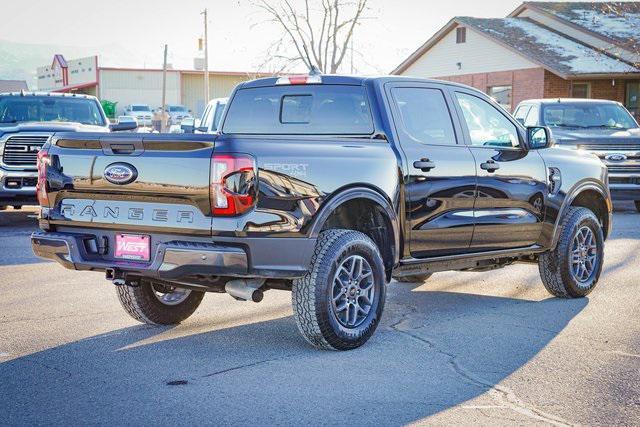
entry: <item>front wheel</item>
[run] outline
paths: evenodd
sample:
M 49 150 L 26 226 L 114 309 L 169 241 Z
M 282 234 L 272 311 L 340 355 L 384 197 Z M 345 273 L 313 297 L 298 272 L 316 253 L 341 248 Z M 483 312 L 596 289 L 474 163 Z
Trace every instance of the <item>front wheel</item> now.
M 640 212 L 640 200 L 635 200 L 637 201 L 634 201 L 636 209 L 636 210 Z
M 178 324 L 193 314 L 200 304 L 204 296 L 204 292 L 178 288 L 162 283 L 146 280 L 140 280 L 140 285 L 135 287 L 126 285 L 116 286 L 117 294 L 122 306 L 129 315 L 138 321 L 149 324 L 164 325 Z
M 604 240 L 602 227 L 591 210 L 580 207 L 572 207 L 566 213 L 561 223 L 560 237 L 556 247 L 553 251 L 541 254 L 539 258 L 539 270 L 545 288 L 554 296 L 565 298 L 575 298 L 587 296 L 595 287 L 601 274 L 604 256 Z
M 357 348 L 366 342 L 375 331 L 382 315 L 386 294 L 386 282 L 383 261 L 376 244 L 367 236 L 360 232 L 349 230 L 328 230 L 320 234 L 309 270 L 304 277 L 295 280 L 293 284 L 292 303 L 297 326 L 307 341 L 317 348 L 323 349 L 346 350 Z

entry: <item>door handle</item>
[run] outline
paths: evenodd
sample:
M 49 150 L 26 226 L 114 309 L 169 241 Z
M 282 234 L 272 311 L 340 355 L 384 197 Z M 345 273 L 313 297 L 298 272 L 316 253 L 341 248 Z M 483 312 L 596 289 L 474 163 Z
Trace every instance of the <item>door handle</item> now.
M 481 166 L 481 169 L 485 170 L 491 173 L 499 169 L 500 165 L 493 160 L 488 160 L 487 162 L 481 163 L 480 168 Z
M 427 158 L 423 158 L 418 161 L 415 161 L 413 164 L 414 167 L 423 171 L 423 172 L 427 172 L 436 167 L 435 163 L 431 161 Z

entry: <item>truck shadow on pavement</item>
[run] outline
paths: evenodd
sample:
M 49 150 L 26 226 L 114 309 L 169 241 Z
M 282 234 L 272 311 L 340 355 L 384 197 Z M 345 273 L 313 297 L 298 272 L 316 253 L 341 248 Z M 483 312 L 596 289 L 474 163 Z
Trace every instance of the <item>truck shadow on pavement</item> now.
M 70 423 L 185 424 L 293 424 L 403 424 L 419 420 L 485 394 L 495 405 L 517 411 L 539 421 L 558 420 L 552 416 L 526 405 L 526 396 L 517 396 L 500 382 L 522 367 L 543 350 L 588 303 L 588 299 L 536 301 L 452 292 L 422 291 L 411 286 L 396 284 L 389 296 L 385 316 L 376 334 L 364 347 L 348 352 L 324 352 L 314 350 L 299 337 L 293 318 L 288 317 L 189 334 L 190 320 L 175 328 L 139 326 L 129 327 L 46 350 L 0 364 L 0 416 L 3 424 L 66 424 Z M 184 333 L 175 339 L 170 337 L 182 328 Z
M 10 210 L 0 211 L 0 266 L 31 264 L 49 262 L 35 256 L 32 251 L 31 247 L 30 238 L 31 233 L 38 229 L 38 222 L 36 218 L 37 212 L 36 208 L 26 208 L 22 210 Z

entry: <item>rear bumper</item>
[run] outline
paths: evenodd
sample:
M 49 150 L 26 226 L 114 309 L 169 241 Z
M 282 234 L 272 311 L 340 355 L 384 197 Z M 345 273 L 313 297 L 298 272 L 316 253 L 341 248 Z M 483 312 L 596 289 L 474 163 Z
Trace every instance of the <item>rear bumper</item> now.
M 136 262 L 124 260 L 116 260 L 111 257 L 90 253 L 91 241 L 97 242 L 95 234 L 57 233 L 37 232 L 32 234 L 31 241 L 34 254 L 42 258 L 56 261 L 68 269 L 95 271 L 115 270 L 121 273 L 173 281 L 189 282 L 189 278 L 195 276 L 218 276 L 241 277 L 286 278 L 301 277 L 307 270 L 315 244 L 315 240 L 306 238 L 284 239 L 275 238 L 249 239 L 236 238 L 231 241 L 219 242 L 199 242 L 175 240 L 164 241 L 154 246 L 151 262 Z M 274 251 L 274 239 L 286 246 L 286 241 L 293 240 L 293 247 Z

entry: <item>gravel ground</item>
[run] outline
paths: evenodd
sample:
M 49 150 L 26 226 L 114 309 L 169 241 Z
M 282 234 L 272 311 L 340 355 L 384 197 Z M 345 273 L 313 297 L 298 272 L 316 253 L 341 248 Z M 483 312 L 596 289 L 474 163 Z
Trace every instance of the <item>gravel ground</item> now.
M 536 265 L 518 265 L 487 273 L 439 273 L 423 284 L 391 283 L 383 321 L 374 337 L 362 348 L 348 352 L 321 352 L 310 348 L 297 332 L 287 291 L 269 291 L 261 304 L 238 302 L 226 295 L 208 294 L 196 314 L 177 327 L 152 327 L 138 324 L 121 310 L 112 285 L 98 273 L 68 271 L 53 263 L 40 261 L 31 254 L 28 236 L 36 227 L 30 211 L 0 211 L 0 425 L 46 424 L 314 424 L 456 424 L 513 425 L 547 424 L 640 425 L 640 216 L 628 204 L 617 205 L 613 235 L 607 243 L 605 269 L 598 287 L 586 300 L 560 300 L 549 297 L 541 284 Z

